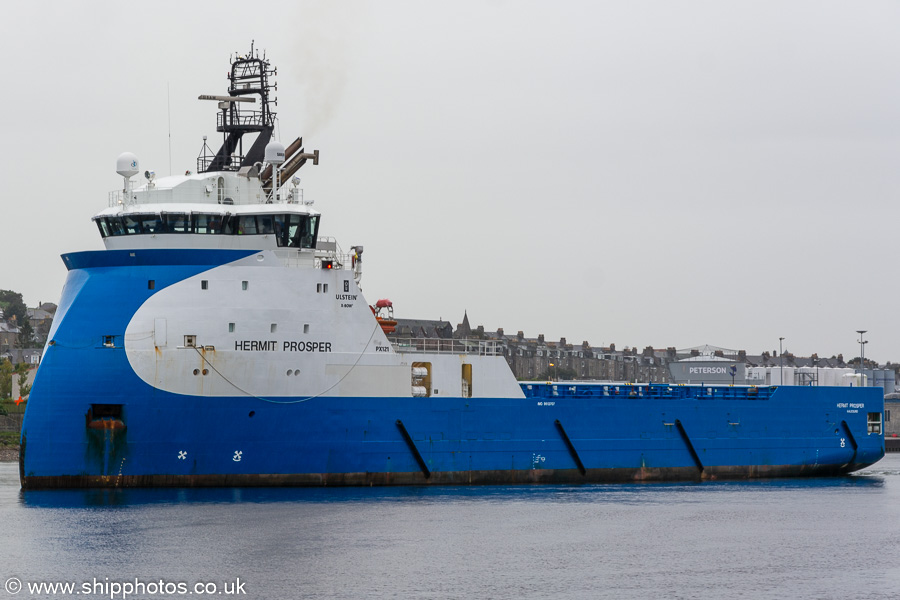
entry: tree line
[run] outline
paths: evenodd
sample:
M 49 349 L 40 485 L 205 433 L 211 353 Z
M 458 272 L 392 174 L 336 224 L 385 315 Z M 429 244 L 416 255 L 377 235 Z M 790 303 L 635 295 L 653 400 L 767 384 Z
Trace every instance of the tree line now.
M 14 366 L 8 359 L 4 358 L 0 360 L 0 400 L 12 400 L 12 388 L 13 376 L 17 376 L 17 381 L 19 388 L 19 396 L 24 398 L 30 394 L 32 385 L 27 384 L 27 380 L 29 372 L 29 366 L 25 363 L 20 363 Z M 0 402 L 0 415 L 7 414 L 6 408 Z
M 34 335 L 33 329 L 27 315 L 27 308 L 23 299 L 22 294 L 9 290 L 0 290 L 0 309 L 3 313 L 3 319 L 9 324 L 18 328 L 19 332 L 16 339 L 16 348 L 28 348 Z

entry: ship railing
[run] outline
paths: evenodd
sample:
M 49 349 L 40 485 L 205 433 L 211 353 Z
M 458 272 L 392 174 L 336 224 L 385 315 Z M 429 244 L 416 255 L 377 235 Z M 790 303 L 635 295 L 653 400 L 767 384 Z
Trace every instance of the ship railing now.
M 777 389 L 777 386 L 727 385 L 689 385 L 620 383 L 556 382 L 519 382 L 526 397 L 613 397 L 625 400 L 632 399 L 637 400 L 647 398 L 730 400 L 768 400 Z
M 173 193 L 172 188 L 162 188 L 142 186 L 141 188 L 131 190 L 131 198 L 129 203 L 123 190 L 117 190 L 109 192 L 108 197 L 108 206 L 113 207 L 122 206 L 128 204 L 141 204 L 154 202 L 165 202 L 170 201 Z
M 207 171 L 211 167 L 215 160 L 216 156 L 215 154 L 207 154 L 205 153 L 197 157 L 197 173 L 202 173 Z M 236 154 L 232 154 L 230 165 L 221 169 L 224 171 L 236 171 L 242 163 L 245 157 L 244 155 Z
M 217 115 L 217 128 L 221 128 L 227 126 L 260 126 L 265 125 L 264 115 L 262 111 L 252 111 L 242 110 L 236 114 L 219 112 Z
M 421 337 L 417 338 L 408 337 L 404 338 L 390 337 L 389 339 L 395 351 L 402 353 L 464 354 L 484 356 L 500 356 L 504 353 L 500 341 L 463 338 L 461 339 L 428 338 Z
M 351 253 L 345 253 L 336 240 L 332 237 L 325 237 L 321 236 L 317 238 L 315 254 L 315 268 L 348 269 L 352 268 L 356 265 L 354 265 Z M 330 261 L 330 266 L 326 265 L 327 261 Z

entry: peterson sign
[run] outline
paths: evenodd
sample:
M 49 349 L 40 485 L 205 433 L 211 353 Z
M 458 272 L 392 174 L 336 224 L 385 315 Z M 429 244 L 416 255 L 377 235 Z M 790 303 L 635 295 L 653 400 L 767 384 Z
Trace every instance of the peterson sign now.
M 688 370 L 689 374 L 720 374 L 722 375 L 729 374 L 727 368 L 723 366 L 719 366 L 711 367 L 704 366 L 702 367 L 689 367 Z
M 700 361 L 688 360 L 686 361 L 672 362 L 668 363 L 672 383 L 695 384 L 703 383 L 736 384 L 746 384 L 746 365 L 740 361 L 722 361 L 706 360 Z M 731 370 L 733 364 L 735 371 L 733 379 Z

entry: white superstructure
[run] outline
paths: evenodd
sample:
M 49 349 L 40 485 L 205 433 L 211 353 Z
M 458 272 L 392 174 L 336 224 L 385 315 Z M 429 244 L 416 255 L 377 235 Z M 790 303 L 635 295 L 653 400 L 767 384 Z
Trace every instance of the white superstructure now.
M 144 171 L 142 185 L 134 187 L 131 178 L 141 173 L 137 156 L 124 152 L 117 161 L 117 171 L 124 179 L 123 188 L 110 194 L 108 208 L 93 216 L 108 251 L 160 250 L 158 267 L 152 262 L 157 255 L 142 253 L 147 281 L 135 277 L 134 288 L 155 290 L 135 311 L 123 336 L 111 336 L 104 342 L 111 348 L 123 348 L 134 373 L 157 389 L 187 396 L 226 397 L 248 395 L 288 402 L 323 396 L 404 397 L 469 397 L 520 398 L 524 395 L 497 346 L 477 341 L 453 340 L 449 347 L 433 349 L 418 340 L 390 341 L 385 333 L 392 331 L 367 303 L 360 288 L 363 247 L 355 246 L 344 252 L 335 240 L 318 236 L 321 214 L 304 201 L 293 175 L 308 160 L 318 164 L 319 152 L 305 153 L 300 138 L 286 147 L 271 140 L 273 115 L 268 109 L 265 60 L 247 58 L 249 84 L 232 75 L 232 96 L 206 96 L 220 102 L 219 130 L 225 135 L 221 150 L 198 158 L 198 172 L 157 179 L 153 171 Z M 249 113 L 240 105 L 252 103 L 241 94 L 258 95 L 263 110 Z M 207 265 L 188 277 L 171 274 L 184 265 Z M 241 153 L 242 135 L 255 132 L 257 138 L 246 155 Z M 207 257 L 202 251 L 234 251 L 234 255 Z

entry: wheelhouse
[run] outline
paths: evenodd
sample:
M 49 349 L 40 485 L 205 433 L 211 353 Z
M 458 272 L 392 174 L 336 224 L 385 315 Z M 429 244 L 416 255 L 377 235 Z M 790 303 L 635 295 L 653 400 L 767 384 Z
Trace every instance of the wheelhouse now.
M 176 212 L 159 212 L 98 215 L 93 218 L 103 238 L 135 235 L 188 234 L 234 236 L 274 235 L 277 247 L 301 248 L 310 249 L 315 248 L 319 223 L 318 215 L 291 213 L 234 214 L 230 213 Z

